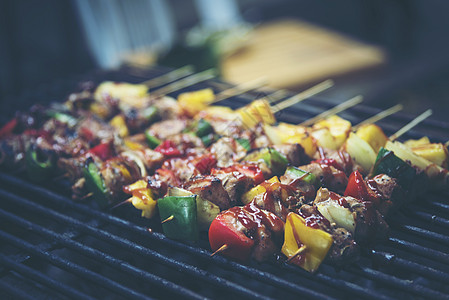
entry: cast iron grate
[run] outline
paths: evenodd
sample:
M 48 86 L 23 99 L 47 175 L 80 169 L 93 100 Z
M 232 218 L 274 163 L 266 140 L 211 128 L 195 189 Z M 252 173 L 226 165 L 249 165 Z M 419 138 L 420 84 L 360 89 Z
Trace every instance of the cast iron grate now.
M 372 249 L 364 249 L 359 261 L 339 269 L 325 263 L 316 274 L 310 274 L 298 268 L 275 261 L 243 265 L 219 256 L 212 257 L 206 237 L 196 244 L 187 244 L 167 239 L 161 233 L 147 231 L 158 226 L 142 219 L 137 211 L 125 208 L 104 212 L 100 211 L 91 203 L 75 203 L 63 193 L 56 181 L 40 186 L 29 182 L 20 175 L 0 172 L 0 290 L 2 294 L 18 298 L 78 298 L 160 298 L 179 297 L 192 299 L 207 298 L 299 298 L 340 299 L 348 297 L 374 299 L 422 298 L 449 299 L 449 195 L 445 193 L 431 193 L 395 213 L 389 220 L 392 230 L 388 240 Z M 277 117 L 283 121 L 300 122 L 330 107 L 331 103 L 318 97 L 291 108 Z M 62 81 L 23 96 L 21 104 L 60 99 L 76 87 L 78 80 Z M 434 140 L 444 142 L 447 137 L 448 123 L 426 121 L 408 134 L 407 138 L 428 135 Z M 127 70 L 112 72 L 94 72 L 83 78 L 99 82 L 106 79 L 136 82 L 143 79 L 129 74 Z M 360 105 L 343 113 L 343 117 L 355 123 L 376 113 L 377 109 Z M 379 123 L 390 134 L 409 120 L 410 116 L 398 114 Z M 225 104 L 236 107 L 255 98 L 256 94 L 249 94 L 230 100 Z M 153 69 L 141 77 L 152 78 L 165 70 Z M 17 109 L 13 103 L 3 118 Z M 204 88 L 211 82 L 195 85 Z

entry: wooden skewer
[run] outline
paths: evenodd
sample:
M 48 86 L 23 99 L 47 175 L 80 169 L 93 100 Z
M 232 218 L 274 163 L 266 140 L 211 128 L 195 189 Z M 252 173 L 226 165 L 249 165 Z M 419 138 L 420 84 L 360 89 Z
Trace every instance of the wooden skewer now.
M 93 193 L 91 192 L 87 194 L 80 198 L 80 200 L 83 200 L 92 196 L 93 196 Z
M 403 105 L 402 104 L 398 104 L 390 108 L 380 112 L 377 114 L 365 120 L 354 126 L 353 127 L 353 131 L 357 130 L 360 126 L 367 124 L 372 124 L 377 122 L 378 121 L 391 115 L 398 112 L 403 109 Z
M 296 257 L 301 254 L 305 251 L 307 250 L 307 246 L 305 245 L 302 246 L 296 251 L 294 255 L 288 258 L 286 262 L 288 263 Z
M 210 255 L 211 257 L 215 256 L 215 255 L 220 253 L 224 251 L 229 248 L 229 245 L 227 244 L 225 244 L 222 246 Z
M 323 119 L 329 116 L 334 115 L 358 104 L 362 102 L 363 100 L 363 96 L 359 95 L 358 95 L 328 110 L 321 113 L 316 116 L 301 123 L 298 125 L 307 126 L 311 125 L 313 124 L 319 120 Z
M 277 104 L 271 108 L 272 112 L 272 113 L 276 113 L 282 110 L 300 102 L 313 96 L 328 89 L 334 85 L 334 82 L 331 80 L 327 80 L 310 88 L 304 91 Z
M 174 215 L 172 215 L 170 216 L 164 220 L 160 222 L 162 223 L 160 224 L 163 224 L 172 220 L 175 218 Z
M 193 74 L 193 70 L 194 70 L 193 66 L 189 65 L 187 65 L 182 67 L 155 78 L 150 79 L 143 82 L 141 84 L 145 85 L 149 88 L 154 88 L 177 80 L 183 77 Z
M 267 83 L 266 79 L 265 78 L 261 78 L 259 79 L 253 80 L 227 89 L 217 94 L 214 100 L 210 104 L 216 103 L 218 102 L 247 92 L 253 90 L 260 88 L 266 85 Z
M 418 116 L 410 122 L 400 129 L 395 133 L 388 138 L 392 141 L 394 141 L 395 140 L 414 127 L 427 118 L 431 115 L 432 115 L 432 111 L 430 108 L 423 113 Z
M 211 69 L 195 74 L 189 76 L 167 85 L 152 92 L 157 97 L 161 96 L 177 91 L 181 89 L 206 80 L 214 78 L 216 74 L 215 75 L 216 71 L 214 69 Z
M 282 90 L 278 90 L 266 96 L 265 97 L 268 103 L 271 104 L 272 104 L 284 98 L 288 95 L 289 92 L 287 90 L 281 89 Z
M 445 142 L 444 145 L 446 147 L 448 147 L 449 145 L 449 140 Z
M 124 204 L 133 202 L 132 201 L 132 197 L 128 198 L 128 199 L 121 202 L 117 204 L 112 207 L 111 206 L 111 210 L 123 205 Z

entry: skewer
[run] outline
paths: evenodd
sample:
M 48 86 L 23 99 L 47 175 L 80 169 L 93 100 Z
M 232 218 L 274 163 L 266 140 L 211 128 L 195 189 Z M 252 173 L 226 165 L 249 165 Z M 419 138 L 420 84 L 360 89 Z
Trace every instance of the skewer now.
M 299 255 L 303 253 L 303 252 L 307 250 L 307 246 L 305 245 L 302 246 L 297 250 L 293 256 L 289 257 L 286 261 L 288 263 Z
M 266 85 L 268 83 L 267 82 L 265 78 L 260 78 L 255 80 L 254 80 L 232 87 L 221 92 L 217 94 L 214 100 L 210 104 L 216 103 L 223 100 L 242 94 L 247 92 L 253 90 L 260 88 Z
M 323 119 L 329 116 L 336 114 L 356 105 L 362 102 L 363 100 L 363 96 L 359 95 L 358 95 L 328 110 L 321 113 L 316 116 L 301 123 L 298 125 L 307 126 L 311 125 L 313 124 L 319 120 Z
M 388 138 L 392 141 L 394 141 L 395 140 L 414 127 L 427 118 L 431 115 L 432 115 L 432 111 L 430 108 L 423 113 L 418 116 L 410 122 L 400 129 L 395 133 Z
M 378 121 L 391 115 L 398 112 L 403 109 L 403 105 L 402 104 L 398 104 L 390 108 L 380 112 L 377 114 L 365 120 L 354 126 L 353 127 L 354 132 L 356 130 L 361 126 L 367 124 L 372 124 L 377 122 Z
M 208 69 L 208 70 L 198 73 L 189 76 L 167 85 L 152 92 L 157 97 L 165 95 L 179 90 L 197 83 L 211 79 L 215 77 L 216 73 L 214 69 Z
M 449 140 L 445 142 L 444 145 L 446 147 L 448 147 L 449 145 Z
M 278 90 L 266 96 L 265 97 L 268 103 L 271 104 L 272 104 L 284 98 L 288 95 L 289 92 L 287 90 L 281 89 L 282 90 Z
M 183 77 L 193 74 L 194 70 L 193 66 L 189 65 L 187 65 L 182 67 L 164 74 L 155 78 L 150 79 L 143 82 L 141 84 L 145 85 L 149 88 L 154 88 L 177 80 Z
M 172 215 L 170 216 L 164 220 L 160 222 L 162 223 L 160 224 L 163 224 L 172 220 L 175 218 L 174 215 Z
M 313 96 L 328 89 L 334 85 L 334 81 L 329 79 L 302 92 L 283 101 L 277 104 L 271 108 L 272 112 L 272 113 L 276 113 L 282 110 L 300 102 Z
M 80 200 L 83 200 L 92 196 L 93 196 L 93 193 L 91 192 L 87 194 L 80 198 Z
M 220 253 L 224 251 L 229 248 L 229 245 L 227 244 L 225 244 L 222 246 L 210 255 L 210 257 L 216 256 L 215 255 Z
M 133 197 L 129 198 L 128 199 L 121 202 L 117 204 L 112 207 L 111 206 L 111 210 L 123 205 L 123 204 L 130 203 L 132 202 L 132 198 Z

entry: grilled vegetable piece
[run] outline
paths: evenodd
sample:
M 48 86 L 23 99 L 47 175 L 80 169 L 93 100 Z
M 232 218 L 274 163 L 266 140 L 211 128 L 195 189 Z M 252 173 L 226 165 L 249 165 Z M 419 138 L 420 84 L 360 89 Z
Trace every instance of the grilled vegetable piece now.
M 388 140 L 388 138 L 380 127 L 374 124 L 364 124 L 357 129 L 356 134 L 358 136 L 362 139 L 368 143 L 375 152 L 376 154 L 380 149 L 380 148 L 385 146 L 385 145 Z
M 295 264 L 310 272 L 315 272 L 325 258 L 331 247 L 333 242 L 332 236 L 328 233 L 318 228 L 315 228 L 307 225 L 305 219 L 294 213 L 288 213 L 284 234 L 284 243 L 282 247 L 282 253 L 288 257 L 291 263 Z M 297 251 L 303 249 L 301 253 Z
M 157 204 L 162 223 L 163 221 L 162 228 L 164 233 L 168 238 L 183 240 L 198 240 L 198 234 L 197 211 L 196 199 L 196 195 L 191 195 L 189 196 L 167 196 L 158 200 Z
M 223 255 L 231 257 L 241 261 L 247 260 L 250 256 L 259 261 L 264 261 L 274 254 L 277 250 L 281 240 L 284 223 L 272 213 L 261 209 L 252 203 L 241 207 L 234 207 L 219 214 L 215 220 L 213 221 L 209 230 L 209 241 L 214 252 L 224 245 L 227 245 L 227 249 L 223 251 Z
M 35 144 L 29 148 L 26 153 L 26 169 L 28 177 L 33 181 L 38 182 L 42 182 L 49 179 L 53 172 L 54 171 L 55 163 L 54 153 L 50 151 L 40 150 Z
M 109 122 L 109 123 L 117 132 L 120 137 L 125 137 L 129 136 L 129 131 L 126 122 L 125 117 L 122 115 L 116 115 L 118 116 L 114 116 Z
M 251 202 L 254 198 L 255 197 L 264 193 L 267 191 L 265 186 L 261 184 L 259 184 L 243 194 L 241 198 L 243 204 L 247 204 Z M 280 183 L 279 180 L 277 176 L 275 176 L 265 182 L 269 183 Z
M 235 111 L 239 117 L 241 121 L 246 128 L 251 129 L 259 123 L 268 124 L 274 124 L 276 121 L 269 103 L 266 100 L 261 99 L 253 101 L 248 105 L 240 108 Z
M 95 163 L 92 158 L 88 158 L 85 163 L 83 171 L 83 176 L 86 180 L 85 182 L 88 189 L 90 191 L 94 194 L 94 198 L 100 207 L 104 208 L 108 206 L 107 191 L 102 175 L 100 172 L 100 170 Z
M 330 164 L 331 160 L 322 160 L 317 162 L 313 162 L 310 164 L 298 167 L 302 170 L 310 173 L 314 175 L 319 181 L 321 186 L 329 188 L 329 189 L 338 193 L 343 193 L 347 185 L 347 181 L 348 179 L 346 175 L 343 171 L 336 168 Z
M 198 226 L 200 230 L 208 231 L 209 227 L 212 222 L 220 212 L 220 208 L 216 205 L 209 201 L 204 199 L 197 195 L 196 200 Z M 187 190 L 178 187 L 174 187 L 169 189 L 168 194 L 170 196 L 190 196 L 195 194 Z
M 154 197 L 152 190 L 148 187 L 148 183 L 145 180 L 141 179 L 134 183 L 124 187 L 123 189 L 125 193 L 133 195 L 129 200 L 135 208 L 142 211 L 142 216 L 149 219 L 153 217 L 156 211 L 156 206 L 157 202 Z
M 201 111 L 208 107 L 210 103 L 214 102 L 215 96 L 213 90 L 210 88 L 189 92 L 181 93 L 178 97 L 178 102 L 179 106 L 183 109 L 184 113 L 189 116 L 192 117 L 196 115 Z
M 18 122 L 17 118 L 13 118 L 5 124 L 0 128 L 0 138 L 3 138 L 11 134 L 12 134 L 18 123 Z
M 350 122 L 339 117 L 334 115 L 316 123 L 313 126 L 312 136 L 317 140 L 318 145 L 327 148 L 335 150 L 339 149 L 345 141 L 351 131 L 351 124 Z
M 158 147 L 162 142 L 161 140 L 156 137 L 148 130 L 145 132 L 146 141 L 148 145 L 151 149 L 154 149 Z
M 269 148 L 263 148 L 252 152 L 247 155 L 242 161 L 247 161 L 261 163 L 265 164 L 268 169 L 266 172 L 271 174 L 264 174 L 265 177 L 272 177 L 266 175 L 280 175 L 284 173 L 286 168 L 288 164 L 288 161 L 286 157 L 278 151 L 273 148 L 267 147 Z M 261 167 L 262 171 L 265 170 Z
M 447 168 L 448 164 L 448 150 L 443 144 L 439 143 L 430 143 L 428 144 L 411 147 L 411 150 L 417 155 L 443 168 Z
M 371 146 L 364 140 L 354 133 L 350 133 L 349 137 L 344 144 L 343 148 L 351 157 L 354 163 L 359 165 L 362 167 L 362 171 L 365 175 L 370 171 L 376 159 L 376 154 Z

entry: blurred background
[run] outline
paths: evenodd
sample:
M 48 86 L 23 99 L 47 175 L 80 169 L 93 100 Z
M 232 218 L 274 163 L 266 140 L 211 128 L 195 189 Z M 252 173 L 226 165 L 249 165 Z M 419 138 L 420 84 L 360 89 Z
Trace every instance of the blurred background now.
M 224 80 L 237 83 L 265 76 L 273 88 L 286 88 L 296 91 L 328 78 L 336 79 L 337 86 L 325 93 L 325 97 L 339 103 L 357 94 L 363 94 L 368 105 L 384 108 L 396 103 L 405 103 L 407 112 L 418 113 L 430 107 L 434 109 L 434 118 L 444 120 L 449 110 L 449 1 L 444 0 L 266 0 L 65 0 L 0 0 L 0 99 L 4 104 L 25 91 L 36 90 L 40 85 L 100 68 L 110 69 L 128 65 L 142 70 L 156 64 L 175 67 L 193 63 L 200 70 L 212 67 L 217 68 Z

